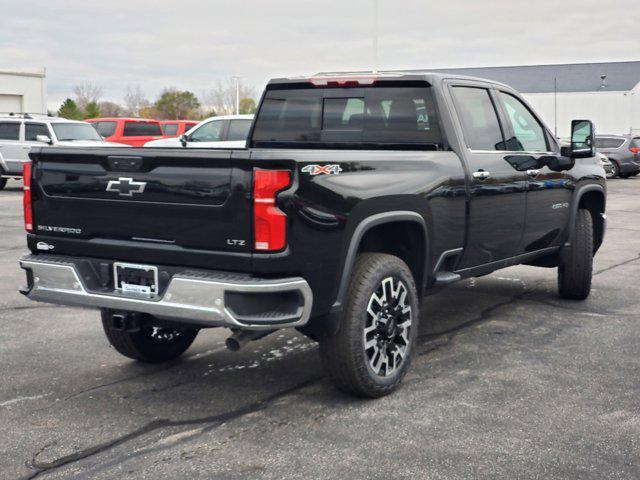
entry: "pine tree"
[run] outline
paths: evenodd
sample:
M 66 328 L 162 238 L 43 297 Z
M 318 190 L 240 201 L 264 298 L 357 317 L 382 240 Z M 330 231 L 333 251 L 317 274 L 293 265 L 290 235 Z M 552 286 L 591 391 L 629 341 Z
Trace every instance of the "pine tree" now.
M 101 111 L 99 106 L 96 102 L 92 101 L 92 102 L 87 103 L 86 108 L 85 106 L 84 117 L 86 119 L 93 118 L 97 118 L 101 116 Z
M 76 103 L 71 99 L 67 98 L 62 105 L 58 111 L 58 116 L 68 119 L 75 120 L 82 120 L 82 113 L 79 109 Z

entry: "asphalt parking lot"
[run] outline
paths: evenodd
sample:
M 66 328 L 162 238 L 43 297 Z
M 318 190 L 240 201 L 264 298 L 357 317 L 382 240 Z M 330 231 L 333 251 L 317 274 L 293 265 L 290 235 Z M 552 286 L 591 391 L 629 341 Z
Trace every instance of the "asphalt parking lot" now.
M 514 267 L 454 285 L 424 301 L 418 354 L 400 391 L 380 400 L 357 400 L 339 393 L 322 373 L 315 344 L 294 332 L 276 333 L 234 354 L 224 349 L 225 331 L 203 331 L 183 360 L 161 366 L 137 364 L 118 355 L 105 340 L 97 312 L 28 302 L 16 292 L 24 277 L 16 262 L 25 251 L 19 183 L 13 181 L 0 195 L 0 478 L 225 478 L 279 478 L 564 479 L 640 479 L 640 178 L 610 181 L 608 203 L 609 228 L 604 245 L 596 258 L 592 296 L 585 302 L 562 301 L 556 294 L 556 270 Z

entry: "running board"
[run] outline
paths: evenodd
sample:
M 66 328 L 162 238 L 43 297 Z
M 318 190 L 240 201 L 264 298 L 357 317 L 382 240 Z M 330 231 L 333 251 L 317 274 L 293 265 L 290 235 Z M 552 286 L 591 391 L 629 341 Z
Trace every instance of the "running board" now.
M 461 275 L 452 272 L 446 271 L 441 271 L 436 273 L 435 280 L 435 285 L 446 285 L 458 281 L 462 279 Z

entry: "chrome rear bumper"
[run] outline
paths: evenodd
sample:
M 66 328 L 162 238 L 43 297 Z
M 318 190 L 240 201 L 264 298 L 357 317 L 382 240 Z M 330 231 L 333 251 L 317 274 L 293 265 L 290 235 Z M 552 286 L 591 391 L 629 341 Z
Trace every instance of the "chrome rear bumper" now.
M 28 285 L 20 291 L 29 298 L 37 301 L 57 304 L 147 313 L 159 317 L 207 327 L 220 326 L 239 329 L 267 329 L 303 326 L 309 320 L 312 304 L 312 292 L 306 281 L 299 277 L 279 279 L 259 279 L 248 276 L 218 272 L 186 271 L 174 274 L 165 289 L 157 295 L 143 296 L 127 294 L 111 289 L 92 290 L 86 285 L 96 283 L 91 281 L 92 269 L 83 269 L 80 275 L 80 259 L 54 255 L 27 255 L 20 260 L 20 266 L 27 271 Z

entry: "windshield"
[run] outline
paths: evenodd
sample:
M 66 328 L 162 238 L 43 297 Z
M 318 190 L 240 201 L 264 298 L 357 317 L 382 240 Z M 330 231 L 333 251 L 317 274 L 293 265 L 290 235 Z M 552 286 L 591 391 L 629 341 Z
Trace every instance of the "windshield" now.
M 52 127 L 59 142 L 60 141 L 102 141 L 102 139 L 93 126 L 89 124 L 77 123 L 52 123 Z
M 252 140 L 255 146 L 311 148 L 391 148 L 438 149 L 442 143 L 437 112 L 430 88 L 426 83 L 416 84 L 407 82 L 400 85 L 387 86 L 383 85 L 366 88 L 323 88 L 300 86 L 271 89 L 267 91 L 258 115 Z

